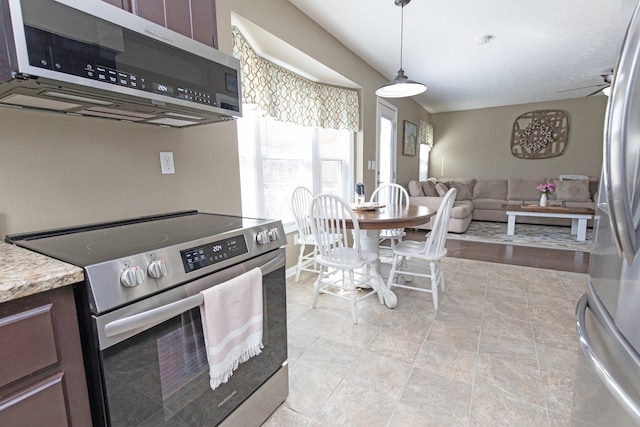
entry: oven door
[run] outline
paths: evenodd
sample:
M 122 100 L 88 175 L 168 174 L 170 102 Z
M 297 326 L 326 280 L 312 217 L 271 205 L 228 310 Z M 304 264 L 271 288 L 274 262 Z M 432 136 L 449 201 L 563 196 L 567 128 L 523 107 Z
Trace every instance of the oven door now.
M 211 426 L 218 425 L 265 383 L 271 384 L 278 371 L 286 371 L 287 349 L 285 273 L 284 266 L 284 248 L 274 251 L 193 281 L 94 319 L 100 350 L 97 354 L 100 378 L 92 388 L 92 398 L 102 402 L 102 407 L 97 408 L 99 424 L 115 426 Z M 199 291 L 226 281 L 259 266 L 263 274 L 264 318 L 263 342 L 264 348 L 260 354 L 239 365 L 228 382 L 211 391 L 209 383 L 209 373 L 199 309 Z M 265 393 L 257 400 L 272 399 L 272 408 L 256 424 L 260 423 L 286 398 L 289 383 L 284 380 L 284 393 L 271 391 Z M 243 425 L 253 424 L 248 420 L 242 420 Z M 277 384 L 282 388 L 282 379 Z

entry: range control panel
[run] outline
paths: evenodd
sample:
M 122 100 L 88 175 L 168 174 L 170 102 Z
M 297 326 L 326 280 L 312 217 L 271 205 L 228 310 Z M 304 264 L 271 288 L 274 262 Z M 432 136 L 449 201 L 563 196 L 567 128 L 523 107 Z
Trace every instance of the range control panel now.
M 184 267 L 185 273 L 189 273 L 225 260 L 247 253 L 248 250 L 244 235 L 234 237 L 206 244 L 180 251 L 182 262 Z

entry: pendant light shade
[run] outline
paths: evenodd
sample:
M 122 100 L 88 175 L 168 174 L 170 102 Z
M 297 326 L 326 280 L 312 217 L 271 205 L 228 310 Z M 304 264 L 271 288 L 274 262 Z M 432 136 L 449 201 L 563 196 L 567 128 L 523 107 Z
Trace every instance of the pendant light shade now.
M 401 32 L 400 55 L 400 68 L 395 79 L 376 90 L 375 95 L 386 98 L 395 98 L 410 97 L 426 91 L 427 87 L 423 84 L 409 79 L 404 73 L 402 66 L 403 34 L 403 14 L 404 6 L 412 0 L 394 0 L 395 4 L 401 7 Z

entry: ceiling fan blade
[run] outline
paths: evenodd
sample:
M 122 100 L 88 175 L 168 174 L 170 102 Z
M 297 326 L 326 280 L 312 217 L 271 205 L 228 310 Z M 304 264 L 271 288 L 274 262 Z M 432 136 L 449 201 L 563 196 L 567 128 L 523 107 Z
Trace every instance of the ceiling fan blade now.
M 592 85 L 570 89 L 559 91 L 556 93 L 561 93 L 565 92 L 578 90 L 590 88 L 606 86 L 605 84 L 600 84 L 598 85 Z
M 597 90 L 596 91 L 591 93 L 585 96 L 587 97 L 595 95 L 603 91 L 605 88 L 606 87 L 608 87 L 608 85 L 603 85 L 606 86 L 601 88 Z

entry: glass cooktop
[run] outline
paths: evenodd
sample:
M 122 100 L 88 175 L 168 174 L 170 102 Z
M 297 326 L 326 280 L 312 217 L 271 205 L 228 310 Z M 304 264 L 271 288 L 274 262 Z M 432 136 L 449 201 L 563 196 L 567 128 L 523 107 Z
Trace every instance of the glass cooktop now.
M 7 241 L 78 266 L 83 267 L 141 253 L 209 237 L 213 239 L 225 233 L 236 231 L 240 234 L 245 229 L 270 222 L 270 220 L 257 219 L 226 215 L 203 213 L 195 211 L 181 212 L 75 227 L 12 235 L 7 236 Z

